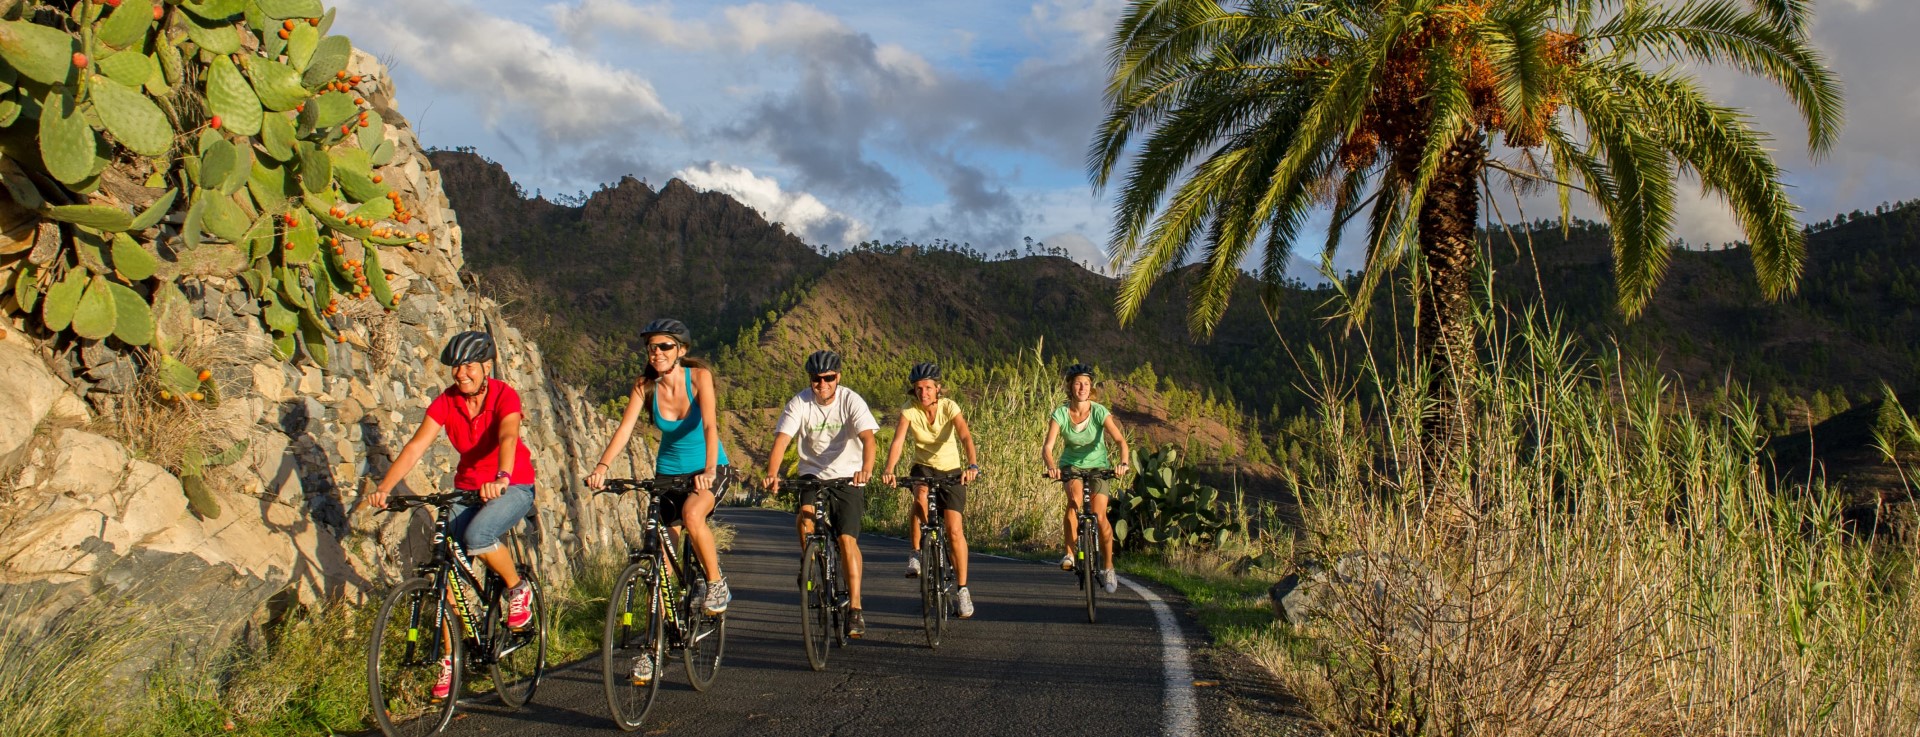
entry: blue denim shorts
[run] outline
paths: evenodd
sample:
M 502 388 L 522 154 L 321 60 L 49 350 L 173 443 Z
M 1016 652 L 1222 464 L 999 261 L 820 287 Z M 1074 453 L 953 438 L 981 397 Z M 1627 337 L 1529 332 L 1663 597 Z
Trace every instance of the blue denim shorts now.
M 534 486 L 530 484 L 508 486 L 501 495 L 478 507 L 469 507 L 457 504 L 451 507 L 453 518 L 449 529 L 454 538 L 462 541 L 469 556 L 489 553 L 500 547 L 500 538 L 529 515 L 534 505 Z

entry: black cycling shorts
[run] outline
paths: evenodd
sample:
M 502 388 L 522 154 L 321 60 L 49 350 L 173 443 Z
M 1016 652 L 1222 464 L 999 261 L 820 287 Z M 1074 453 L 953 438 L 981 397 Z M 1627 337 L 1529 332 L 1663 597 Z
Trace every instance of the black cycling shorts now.
M 692 491 L 683 492 L 669 492 L 659 496 L 661 518 L 666 525 L 678 525 L 682 523 L 681 510 Z M 716 470 L 716 478 L 710 491 L 716 500 L 721 499 L 733 478 L 732 466 L 718 466 Z M 662 480 L 679 479 L 686 479 L 691 490 L 692 479 L 699 473 L 662 475 L 656 477 Z
M 799 494 L 797 513 L 805 514 L 804 507 L 816 505 L 823 494 L 828 498 L 828 520 L 838 534 L 856 537 L 860 534 L 865 505 L 863 489 L 844 481 L 824 489 L 810 485 Z M 801 479 L 814 479 L 813 475 L 802 475 Z
M 937 500 L 942 509 L 964 514 L 966 505 L 966 493 L 965 486 L 961 484 L 951 484 L 933 488 L 932 493 L 937 494 Z M 910 466 L 909 476 L 959 480 L 963 475 L 963 470 L 938 471 L 926 466 L 917 464 Z

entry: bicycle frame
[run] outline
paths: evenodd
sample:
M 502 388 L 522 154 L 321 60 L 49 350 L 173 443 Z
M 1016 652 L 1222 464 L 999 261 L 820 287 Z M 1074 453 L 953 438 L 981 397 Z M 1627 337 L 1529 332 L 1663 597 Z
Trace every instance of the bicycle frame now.
M 813 522 L 813 531 L 803 539 L 803 551 L 806 543 L 817 541 L 822 542 L 826 549 L 825 576 L 830 601 L 834 603 L 836 614 L 844 624 L 846 616 L 844 611 L 851 603 L 840 601 L 845 594 L 839 590 L 839 570 L 841 549 L 837 539 L 839 535 L 837 530 L 832 524 L 829 512 L 832 499 L 824 492 L 846 483 L 838 480 L 797 479 L 786 483 L 798 485 L 810 485 L 823 492 L 814 503 Z
M 434 558 L 416 568 L 416 575 L 432 580 L 432 590 L 449 601 L 460 627 L 458 635 L 469 639 L 469 654 L 478 666 L 487 666 L 496 662 L 498 654 L 484 644 L 492 638 L 484 636 L 484 623 L 491 622 L 500 604 L 500 587 L 487 585 L 498 577 L 489 569 L 486 583 L 474 572 L 463 545 L 451 535 L 452 518 L 451 505 L 435 505 L 437 513 L 432 545 Z M 440 607 L 435 605 L 433 627 L 444 636 L 453 635 Z M 416 604 L 408 619 L 410 627 L 419 627 L 420 607 L 427 603 L 423 600 Z M 476 612 L 470 592 L 478 598 L 481 608 Z M 517 549 L 517 530 L 508 530 L 514 540 Z

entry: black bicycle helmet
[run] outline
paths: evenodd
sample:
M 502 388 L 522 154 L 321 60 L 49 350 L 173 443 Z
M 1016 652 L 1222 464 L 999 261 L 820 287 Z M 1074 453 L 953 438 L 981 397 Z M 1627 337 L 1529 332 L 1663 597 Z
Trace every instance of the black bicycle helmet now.
M 921 380 L 930 379 L 937 381 L 941 379 L 941 372 L 939 366 L 933 362 L 922 362 L 916 364 L 911 368 L 908 379 L 909 384 L 914 384 Z
M 829 350 L 821 350 L 813 353 L 806 359 L 804 368 L 809 377 L 839 371 L 841 363 L 840 358 L 835 352 Z
M 668 318 L 660 318 L 650 322 L 640 331 L 640 335 L 644 339 L 654 335 L 667 335 L 684 345 L 691 342 L 689 330 L 685 324 L 679 320 Z
M 490 360 L 495 357 L 495 346 L 492 337 L 487 333 L 479 331 L 466 331 L 453 336 L 446 344 L 440 356 L 440 362 L 448 366 L 457 366 Z
M 1076 376 L 1084 375 L 1092 379 L 1094 375 L 1094 370 L 1091 366 L 1081 363 L 1076 363 L 1067 367 L 1063 374 L 1063 379 L 1071 381 Z

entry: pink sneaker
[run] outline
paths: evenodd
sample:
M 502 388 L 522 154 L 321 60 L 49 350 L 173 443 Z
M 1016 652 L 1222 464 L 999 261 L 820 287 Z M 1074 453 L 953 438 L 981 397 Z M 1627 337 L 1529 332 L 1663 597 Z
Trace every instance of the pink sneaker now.
M 444 657 L 441 662 L 441 673 L 432 691 L 433 700 L 443 700 L 448 698 L 451 690 L 454 672 L 452 660 Z
M 510 589 L 506 595 L 508 613 L 507 618 L 507 623 L 510 628 L 516 630 L 524 628 L 530 624 L 533 618 L 533 590 L 530 584 L 523 580 L 521 584 Z

